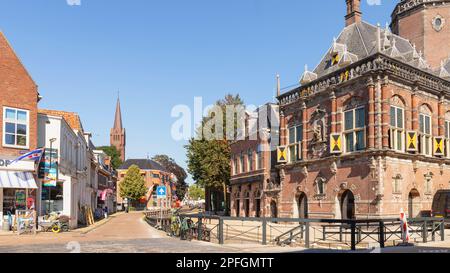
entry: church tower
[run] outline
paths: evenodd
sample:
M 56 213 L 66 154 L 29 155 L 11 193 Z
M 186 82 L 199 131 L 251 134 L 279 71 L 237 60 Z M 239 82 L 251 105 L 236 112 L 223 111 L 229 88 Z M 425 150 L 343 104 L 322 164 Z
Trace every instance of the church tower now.
M 392 22 L 391 27 L 393 33 L 407 39 L 416 46 L 417 51 L 423 53 L 425 59 L 433 69 L 440 68 L 441 62 L 445 61 L 449 58 L 450 50 L 450 0 L 430 0 L 426 1 L 408 0 L 401 0 L 396 7 L 392 15 Z
M 115 146 L 117 149 L 121 154 L 121 161 L 125 161 L 126 157 L 125 156 L 126 138 L 125 129 L 123 128 L 121 110 L 120 103 L 120 99 L 118 98 L 117 102 L 115 115 L 114 126 L 111 130 L 110 135 L 110 142 L 111 146 Z

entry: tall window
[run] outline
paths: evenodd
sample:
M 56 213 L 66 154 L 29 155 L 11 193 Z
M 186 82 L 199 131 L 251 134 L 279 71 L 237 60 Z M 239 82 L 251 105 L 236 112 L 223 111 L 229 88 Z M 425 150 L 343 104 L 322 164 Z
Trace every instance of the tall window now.
M 3 129 L 4 133 L 3 138 L 3 145 L 8 147 L 23 148 L 27 148 L 29 145 L 29 111 L 12 108 L 5 107 L 3 115 L 4 117 Z
M 245 171 L 244 168 L 244 154 L 245 153 L 241 152 L 240 157 L 240 168 L 239 166 L 240 173 L 243 173 Z
M 258 148 L 258 150 L 256 154 L 256 165 L 257 163 L 256 169 L 259 170 L 263 169 L 263 158 L 261 148 Z
M 234 175 L 237 175 L 239 171 L 238 170 L 238 166 L 239 168 L 238 163 L 238 161 L 237 156 L 234 156 L 233 161 L 233 171 Z
M 432 154 L 432 131 L 431 116 L 427 114 L 421 113 L 419 116 L 419 121 L 420 141 L 420 145 L 421 153 L 424 155 L 431 156 Z
M 300 151 L 298 147 L 301 143 L 303 140 L 303 126 L 301 125 L 297 125 L 299 126 L 294 126 L 290 128 L 289 129 L 289 159 L 291 163 L 295 162 L 300 157 L 298 153 L 300 153 Z
M 252 172 L 253 170 L 253 152 L 250 148 L 247 153 L 247 160 L 248 168 L 247 168 L 249 172 Z
M 404 151 L 405 128 L 404 117 L 404 109 L 396 106 L 391 106 L 390 111 L 390 127 L 391 125 L 390 134 L 390 140 L 391 148 L 398 151 Z
M 446 119 L 445 122 L 445 139 L 446 151 L 446 155 L 449 159 L 450 157 L 450 119 Z M 447 118 L 447 115 L 446 116 Z
M 365 131 L 366 127 L 365 106 L 360 108 L 356 108 L 345 112 L 344 115 L 345 121 L 344 119 L 344 124 L 345 132 L 344 130 L 345 146 L 345 151 L 346 153 L 357 151 L 364 150 L 366 146 Z

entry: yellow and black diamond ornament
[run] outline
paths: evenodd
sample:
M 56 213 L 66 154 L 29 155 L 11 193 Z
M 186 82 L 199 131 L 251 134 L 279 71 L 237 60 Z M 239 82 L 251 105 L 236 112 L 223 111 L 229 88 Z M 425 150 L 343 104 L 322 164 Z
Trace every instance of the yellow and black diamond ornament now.
M 330 153 L 333 154 L 338 154 L 342 153 L 342 138 L 341 134 L 331 134 L 330 141 Z
M 437 156 L 443 156 L 444 154 L 444 138 L 442 137 L 435 137 L 434 140 L 434 155 Z
M 407 134 L 407 151 L 410 152 L 414 152 L 418 151 L 418 141 L 417 132 L 413 131 L 408 131 Z
M 338 53 L 337 53 L 333 55 L 331 61 L 331 63 L 333 66 L 339 63 L 340 59 L 340 57 Z
M 277 162 L 280 163 L 287 163 L 288 158 L 287 155 L 287 147 L 285 146 L 279 146 L 277 149 Z

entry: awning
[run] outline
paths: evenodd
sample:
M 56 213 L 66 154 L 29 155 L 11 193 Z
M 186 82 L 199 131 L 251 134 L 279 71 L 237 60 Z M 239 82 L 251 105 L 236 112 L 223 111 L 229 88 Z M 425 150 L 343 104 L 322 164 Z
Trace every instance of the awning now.
M 0 188 L 7 188 L 30 189 L 36 189 L 38 188 L 36 182 L 32 173 L 30 172 L 5 171 L 0 171 Z

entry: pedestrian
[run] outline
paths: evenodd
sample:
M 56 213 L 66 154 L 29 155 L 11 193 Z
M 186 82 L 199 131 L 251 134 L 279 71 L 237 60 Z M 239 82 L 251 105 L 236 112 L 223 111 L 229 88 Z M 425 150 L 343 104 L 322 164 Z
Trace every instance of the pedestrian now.
M 104 208 L 104 216 L 106 220 L 108 217 L 108 208 L 106 205 Z

